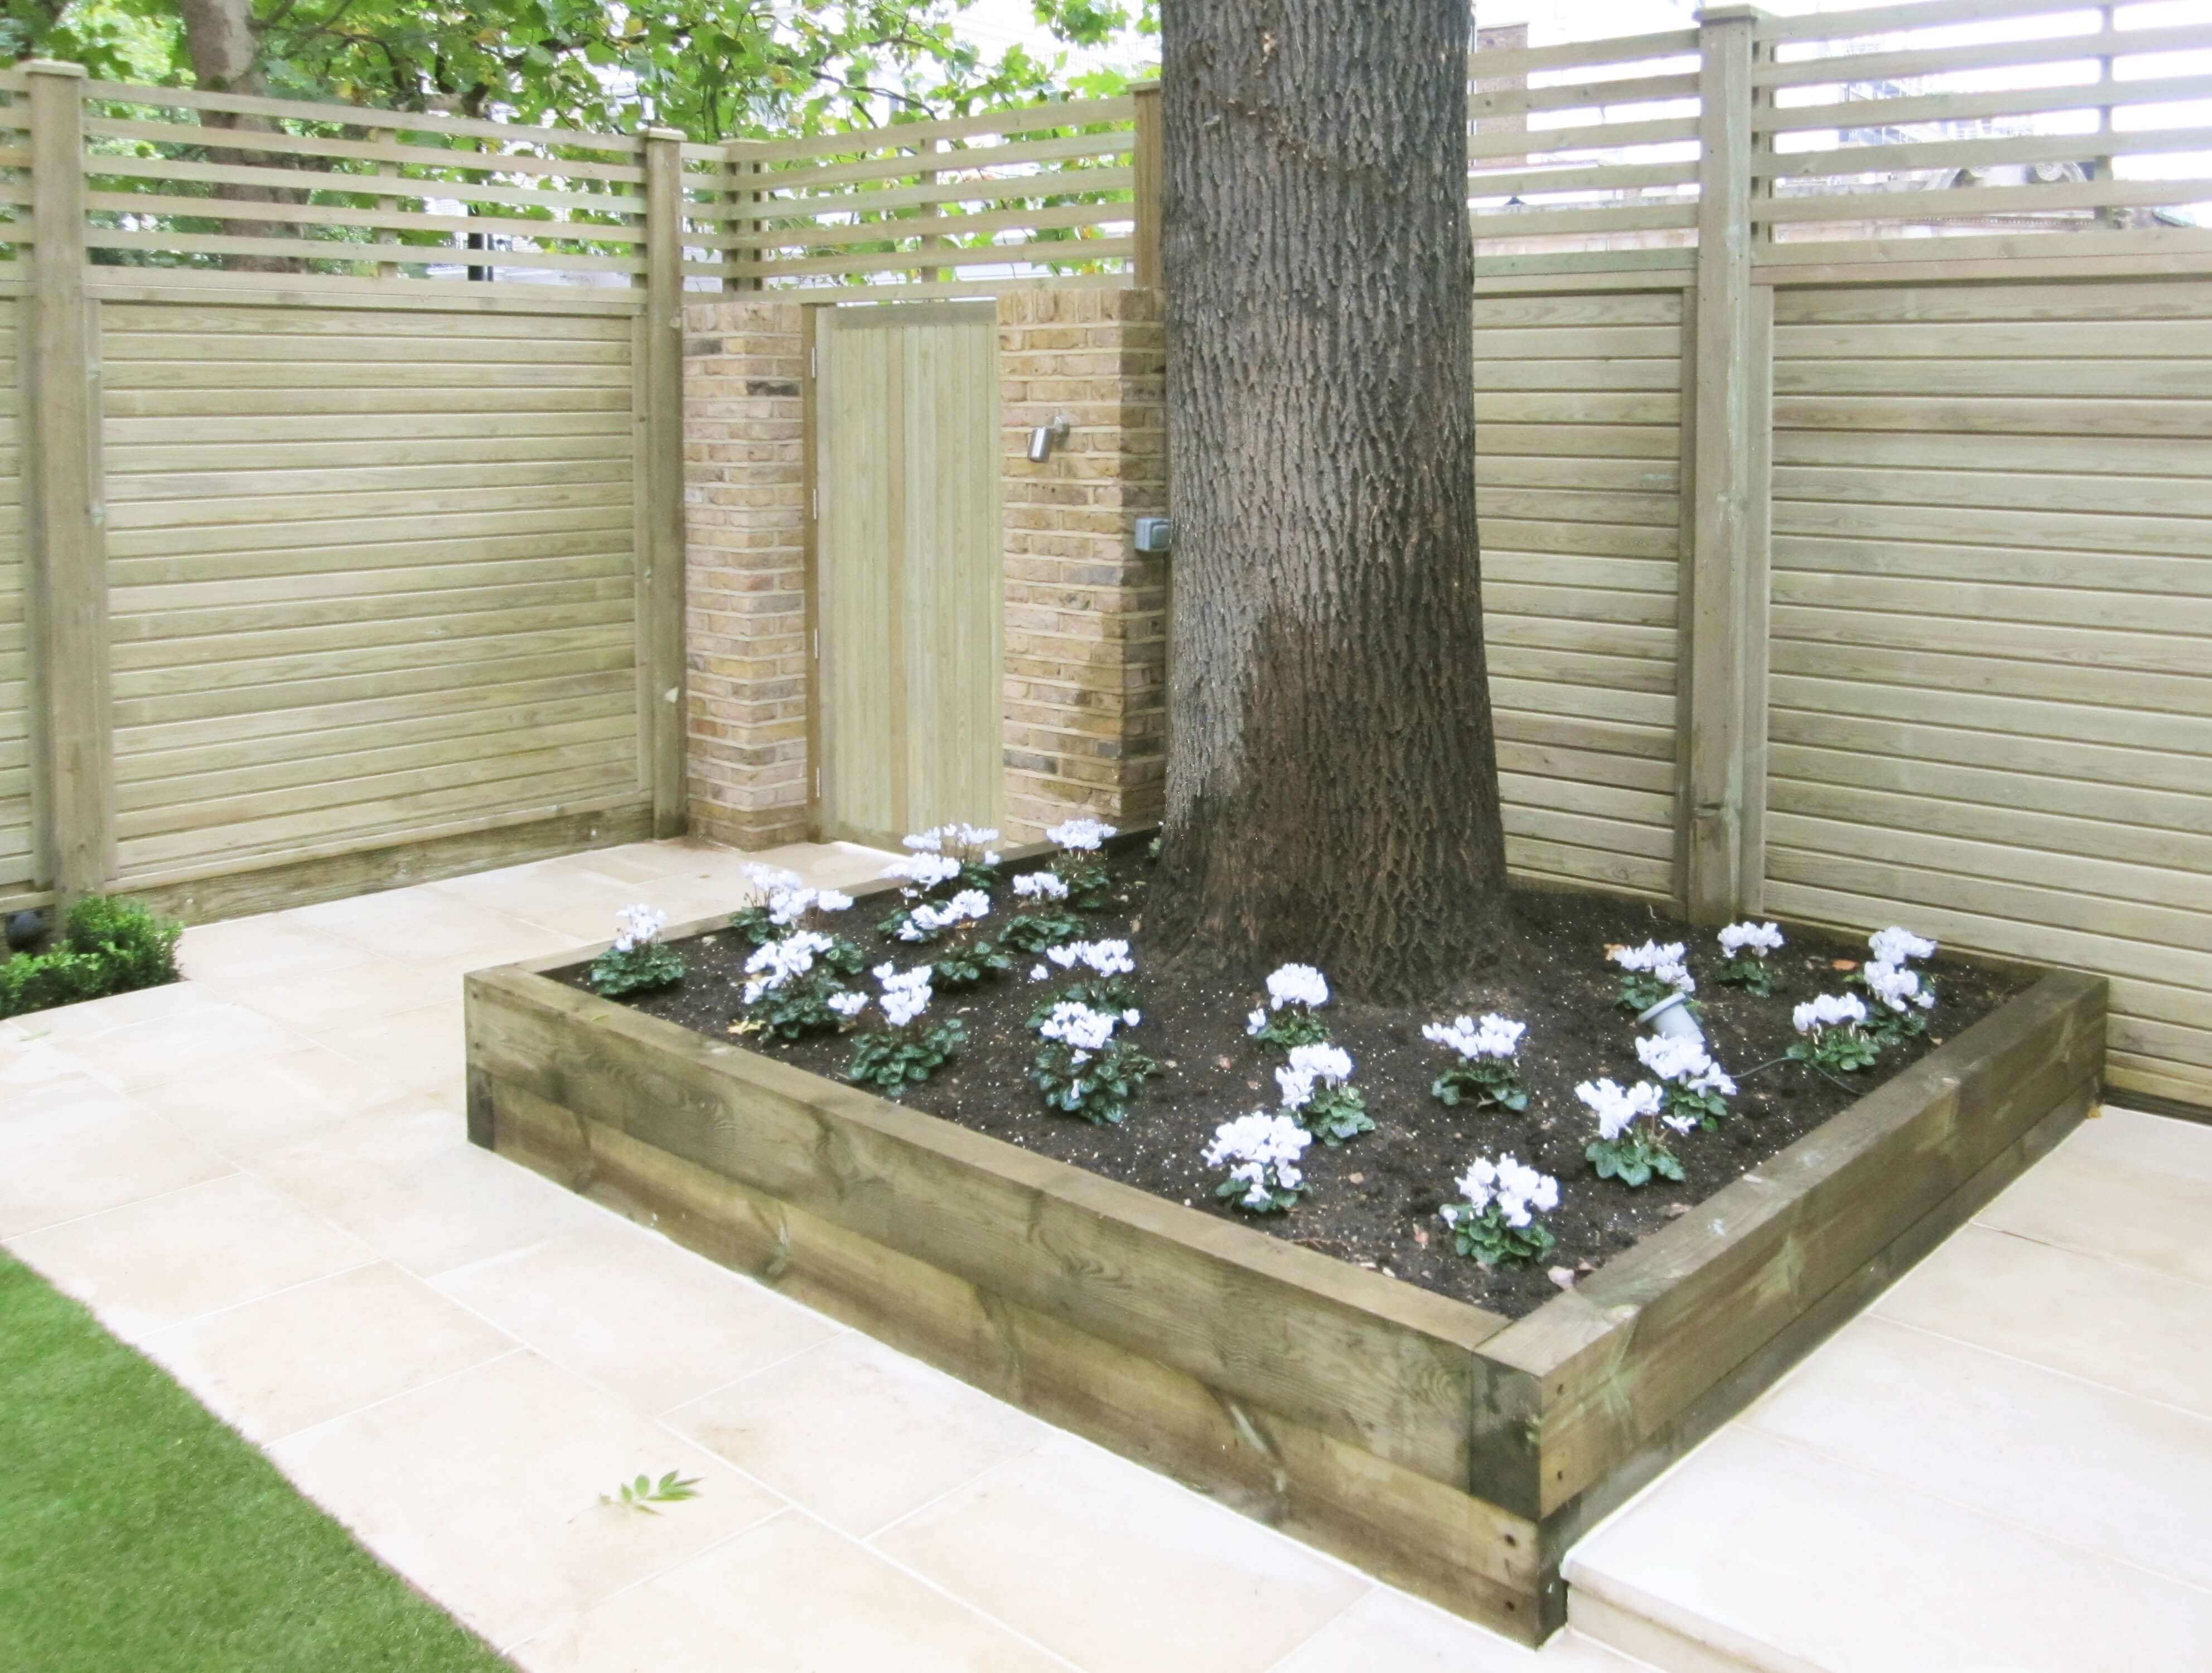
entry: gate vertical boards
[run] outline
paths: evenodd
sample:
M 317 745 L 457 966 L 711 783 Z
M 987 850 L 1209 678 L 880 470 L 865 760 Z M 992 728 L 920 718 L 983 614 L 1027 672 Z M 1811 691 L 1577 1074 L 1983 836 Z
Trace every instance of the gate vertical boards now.
M 1777 296 L 1767 907 L 1857 925 L 1899 920 L 1963 944 L 2111 977 L 2111 1079 L 2118 1090 L 2212 1104 L 2212 283 L 2195 282 L 1782 290 Z
M 26 554 L 19 327 L 21 303 L 0 297 L 0 898 L 22 892 L 35 877 L 28 724 L 31 710 L 26 610 Z
M 996 325 L 990 306 L 942 305 L 822 309 L 817 312 L 817 477 L 823 486 L 817 528 L 820 781 L 817 816 L 823 836 L 896 843 L 899 834 L 951 820 L 995 823 L 1000 805 L 1002 605 Z

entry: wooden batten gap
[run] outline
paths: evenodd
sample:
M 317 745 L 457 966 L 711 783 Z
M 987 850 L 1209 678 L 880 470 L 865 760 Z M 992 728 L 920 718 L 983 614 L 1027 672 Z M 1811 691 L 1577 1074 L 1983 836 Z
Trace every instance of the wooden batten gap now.
M 647 778 L 653 799 L 654 835 L 665 838 L 682 833 L 688 814 L 685 755 L 684 571 L 683 391 L 683 136 L 677 130 L 652 129 L 646 131 L 647 303 L 637 374 L 642 385 L 645 448 L 641 489 L 645 503 L 646 542 L 641 552 L 641 597 L 648 740 Z

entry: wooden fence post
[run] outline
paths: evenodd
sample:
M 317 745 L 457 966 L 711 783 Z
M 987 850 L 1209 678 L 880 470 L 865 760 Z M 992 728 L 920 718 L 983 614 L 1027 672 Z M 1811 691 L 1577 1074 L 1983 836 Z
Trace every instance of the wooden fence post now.
M 107 603 L 104 562 L 102 485 L 96 474 L 100 376 L 85 284 L 87 253 L 83 133 L 83 69 L 72 64 L 27 62 L 33 195 L 29 349 L 29 627 L 37 841 L 43 871 L 64 899 L 100 889 L 112 873 L 113 803 Z
M 1694 342 L 1695 396 L 1690 616 L 1686 908 L 1694 923 L 1722 923 L 1755 905 L 1760 892 L 1766 605 L 1763 461 L 1765 439 L 1757 434 L 1766 368 L 1755 363 L 1765 345 L 1754 318 L 1752 258 L 1753 68 L 1757 9 L 1730 4 L 1700 11 L 1702 135 Z
M 1163 149 L 1159 82 L 1136 84 L 1130 90 L 1135 99 L 1133 167 L 1134 174 L 1134 277 L 1139 288 L 1157 288 L 1162 285 L 1161 234 Z
M 739 264 L 760 262 L 764 253 L 759 241 L 763 223 L 756 213 L 764 194 L 750 187 L 741 187 L 728 192 L 728 217 L 723 223 L 725 234 L 732 240 L 725 249 L 726 273 L 722 282 L 725 293 L 757 292 L 763 288 L 760 276 L 738 274 L 735 270 Z M 757 142 L 731 141 L 724 144 L 723 154 L 731 175 L 757 177 L 763 173 L 763 165 L 750 155 L 758 146 Z
M 684 580 L 685 543 L 683 444 L 683 134 L 655 127 L 645 132 L 647 264 L 641 381 L 645 408 L 644 471 L 637 488 L 646 498 L 641 603 L 645 619 L 642 637 L 650 718 L 648 754 L 654 833 L 659 838 L 681 834 L 687 822 Z

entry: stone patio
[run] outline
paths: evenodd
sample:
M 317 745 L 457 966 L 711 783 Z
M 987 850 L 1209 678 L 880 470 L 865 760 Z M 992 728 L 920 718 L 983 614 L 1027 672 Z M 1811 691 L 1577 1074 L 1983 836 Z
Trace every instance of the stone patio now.
M 1571 1561 L 1572 1629 L 1536 1654 L 1508 1645 L 738 1277 L 464 1142 L 460 974 L 605 937 L 618 906 L 647 899 L 679 921 L 728 908 L 749 856 L 672 842 L 635 846 L 189 930 L 182 985 L 0 1024 L 0 1240 L 167 1367 L 397 1569 L 528 1670 L 1154 1673 L 1585 1673 L 1747 1668 L 1858 1673 L 2000 1668 L 2029 1673 L 2212 1665 L 2212 1133 L 2119 1111 L 2089 1124 L 1768 1396 L 1584 1543 Z M 621 1480 L 673 1469 L 702 1479 L 702 1496 L 650 1517 L 599 1504 Z M 766 855 L 828 884 L 874 876 L 883 856 L 837 844 Z

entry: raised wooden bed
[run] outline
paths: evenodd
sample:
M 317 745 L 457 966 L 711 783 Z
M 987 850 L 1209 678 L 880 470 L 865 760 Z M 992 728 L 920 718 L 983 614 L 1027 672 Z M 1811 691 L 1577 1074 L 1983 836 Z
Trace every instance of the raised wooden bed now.
M 1463 1615 L 1534 1643 L 1565 1620 L 1564 1553 L 1595 1521 L 1749 1400 L 2068 1131 L 2094 1104 L 2104 1064 L 2105 981 L 2056 972 L 1706 1203 L 1518 1322 L 1191 1209 L 568 987 L 542 974 L 592 955 L 588 949 L 472 975 L 466 983 L 470 1137 L 1050 1421 L 1083 1434 Z

